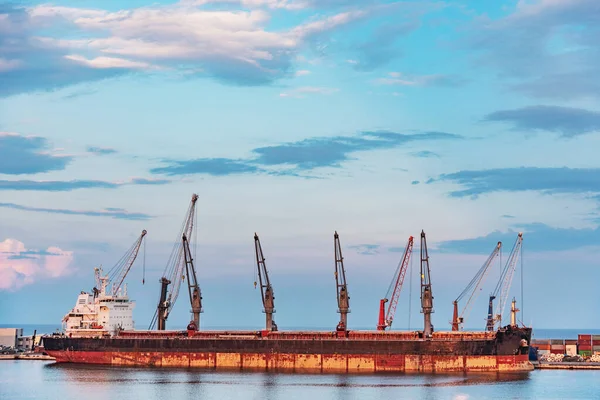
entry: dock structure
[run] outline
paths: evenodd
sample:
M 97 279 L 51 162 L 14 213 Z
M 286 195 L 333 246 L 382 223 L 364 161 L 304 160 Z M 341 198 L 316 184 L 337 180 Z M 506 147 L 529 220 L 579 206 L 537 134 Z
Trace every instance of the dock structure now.
M 531 361 L 535 369 L 549 369 L 572 370 L 600 370 L 600 362 L 549 362 Z

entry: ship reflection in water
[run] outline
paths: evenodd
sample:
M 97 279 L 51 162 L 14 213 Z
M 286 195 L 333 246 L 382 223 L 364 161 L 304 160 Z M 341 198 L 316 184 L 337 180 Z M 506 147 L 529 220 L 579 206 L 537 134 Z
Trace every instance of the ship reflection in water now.
M 99 366 L 55 363 L 46 365 L 45 369 L 59 381 L 74 387 L 96 386 L 104 398 L 111 398 L 119 393 L 128 398 L 160 399 L 173 398 L 194 398 L 211 399 L 334 399 L 403 398 L 459 399 L 484 398 L 487 391 L 496 392 L 495 386 L 520 387 L 527 392 L 527 385 L 531 373 L 419 374 L 414 373 L 369 375 L 337 374 L 307 374 L 239 372 L 229 372 L 188 369 L 119 368 Z M 498 393 L 520 393 L 517 389 L 503 388 Z
M 53 363 L 42 361 L 23 361 L 11 360 L 2 362 L 0 366 L 0 398 L 15 400 L 35 399 L 88 400 L 124 399 L 133 400 L 166 400 L 170 399 L 233 400 L 307 400 L 420 399 L 472 400 L 477 399 L 588 399 L 597 398 L 600 391 L 600 371 L 581 371 L 539 370 L 521 373 L 418 374 L 414 373 L 365 375 L 347 374 L 300 374 L 214 371 L 197 369 L 135 368 Z
M 93 383 L 110 382 L 121 383 L 186 384 L 235 385 L 248 385 L 268 387 L 337 387 L 341 388 L 412 387 L 438 387 L 476 385 L 483 385 L 527 381 L 530 376 L 530 372 L 506 372 L 500 373 L 494 372 L 468 373 L 420 373 L 384 374 L 371 375 L 322 373 L 324 374 L 298 373 L 291 373 L 229 372 L 194 369 L 166 369 L 135 367 L 130 368 L 126 367 L 115 368 L 108 366 L 100 366 L 84 364 L 70 364 L 48 363 L 44 368 L 56 370 L 56 373 L 63 375 L 63 379 L 70 382 Z

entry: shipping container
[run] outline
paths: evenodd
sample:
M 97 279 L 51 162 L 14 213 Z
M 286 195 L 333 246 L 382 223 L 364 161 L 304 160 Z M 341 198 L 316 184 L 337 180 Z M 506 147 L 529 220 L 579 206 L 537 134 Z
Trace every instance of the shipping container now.
M 564 340 L 562 339 L 551 339 L 551 344 L 554 345 L 560 345 L 558 344 L 562 345 L 564 344 Z
M 566 354 L 571 356 L 575 356 L 577 353 L 577 346 L 573 344 L 570 344 L 565 346 L 566 348 Z
M 592 335 L 586 334 L 579 334 L 578 336 L 578 340 L 584 340 L 591 341 L 592 339 Z
M 552 350 L 560 350 L 564 351 L 565 349 L 565 345 L 559 344 L 552 344 L 551 347 Z
M 592 351 L 597 352 L 595 351 L 600 351 L 600 345 L 593 345 L 592 347 Z
M 592 341 L 599 341 L 600 343 L 600 335 L 592 335 Z
M 575 339 L 566 339 L 565 341 L 565 345 L 575 345 L 577 344 L 577 340 Z
M 550 354 L 550 351 L 548 350 L 538 350 L 538 358 L 545 354 Z
M 549 350 L 551 349 L 551 345 L 549 344 L 537 344 L 532 346 L 535 347 L 539 349 L 540 350 Z
M 564 349 L 560 350 L 562 349 L 551 349 L 550 352 L 552 354 L 564 354 Z
M 534 339 L 530 342 L 534 345 L 543 344 L 550 344 L 550 340 L 548 339 Z
M 587 350 L 581 350 L 580 348 L 579 353 L 579 355 L 584 356 L 591 356 L 592 354 L 592 352 Z
M 579 350 L 592 351 L 592 346 L 590 345 L 580 345 L 582 344 L 578 345 Z

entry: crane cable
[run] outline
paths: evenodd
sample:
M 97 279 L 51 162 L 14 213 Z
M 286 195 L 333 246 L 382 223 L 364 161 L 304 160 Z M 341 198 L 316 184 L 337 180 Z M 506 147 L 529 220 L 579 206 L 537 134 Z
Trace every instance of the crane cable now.
M 143 246 L 143 276 L 142 283 L 144 286 L 145 282 L 145 277 L 146 259 L 146 241 L 144 241 Z
M 252 270 L 253 268 L 253 277 L 254 289 L 258 288 L 257 287 L 257 279 L 258 281 L 257 273 L 257 269 L 253 264 Z M 256 241 L 255 243 L 255 252 L 256 250 Z
M 408 328 L 410 331 L 411 317 L 411 310 L 412 294 L 412 290 L 413 270 L 413 259 L 412 254 L 411 254 L 410 261 L 410 269 L 409 286 L 409 290 L 408 321 Z M 411 252 L 413 251 L 415 250 L 411 250 Z
M 523 247 L 521 244 L 521 249 L 520 253 L 521 263 L 521 291 L 521 320 L 524 321 L 524 311 L 523 313 L 524 305 L 524 283 L 523 254 Z

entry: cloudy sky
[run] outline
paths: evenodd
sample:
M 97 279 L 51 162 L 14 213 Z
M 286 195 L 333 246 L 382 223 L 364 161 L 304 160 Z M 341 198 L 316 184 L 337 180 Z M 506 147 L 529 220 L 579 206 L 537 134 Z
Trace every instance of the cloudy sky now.
M 57 0 L 46 4 L 31 0 L 0 3 L 0 323 L 57 323 L 73 305 L 79 291 L 93 287 L 93 266 L 101 265 L 108 271 L 146 228 L 146 246 L 128 277 L 130 295 L 137 301 L 136 327 L 147 328 L 158 298 L 159 281 L 193 193 L 198 193 L 196 261 L 203 297 L 203 326 L 260 327 L 263 323 L 259 293 L 254 288 L 253 234 L 259 233 L 276 295 L 278 326 L 334 328 L 337 322 L 332 236 L 337 229 L 343 246 L 351 301 L 350 328 L 376 327 L 378 300 L 384 296 L 409 235 L 427 232 L 435 308 L 435 329 L 448 329 L 454 300 L 478 270 L 499 239 L 504 245 L 501 263 L 505 263 L 519 231 L 524 233 L 523 254 L 510 290 L 523 309 L 523 323 L 537 327 L 591 328 L 600 326 L 598 284 L 600 280 L 600 44 L 600 5 L 597 0 L 445 1 L 315 0 L 211 0 L 147 1 Z M 402 293 L 394 327 L 420 326 L 417 252 Z M 484 328 L 487 297 L 499 279 L 501 264 L 497 260 L 467 320 L 467 327 Z M 169 326 L 186 326 L 190 305 L 182 294 L 168 322 Z

